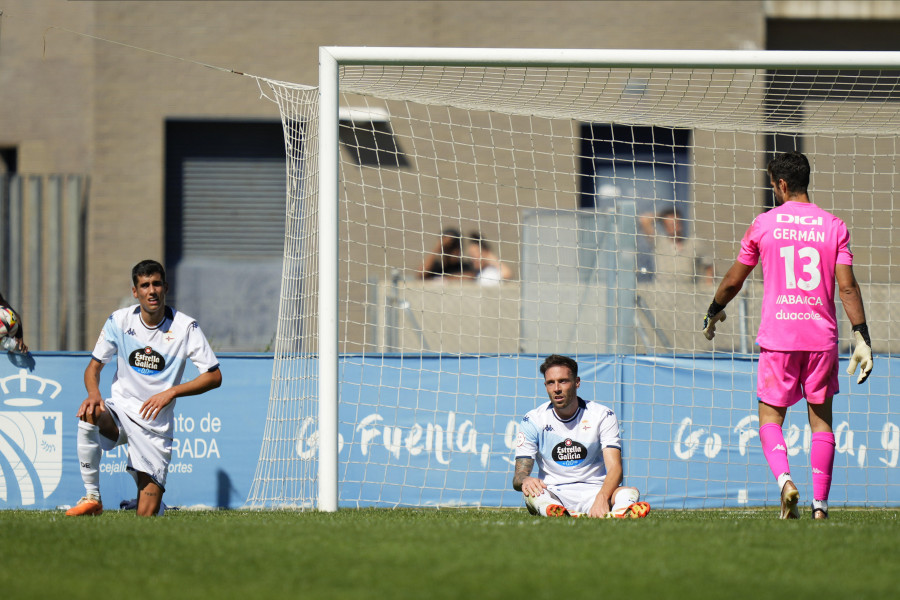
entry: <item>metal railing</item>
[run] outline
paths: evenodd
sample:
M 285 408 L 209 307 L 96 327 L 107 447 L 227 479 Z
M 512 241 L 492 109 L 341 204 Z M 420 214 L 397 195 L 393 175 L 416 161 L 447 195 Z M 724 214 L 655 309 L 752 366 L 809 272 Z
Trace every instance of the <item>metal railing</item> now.
M 84 350 L 83 331 L 85 300 L 85 217 L 88 199 L 89 179 L 87 175 L 55 174 L 0 174 L 0 289 L 9 302 L 21 314 L 26 342 L 32 350 Z

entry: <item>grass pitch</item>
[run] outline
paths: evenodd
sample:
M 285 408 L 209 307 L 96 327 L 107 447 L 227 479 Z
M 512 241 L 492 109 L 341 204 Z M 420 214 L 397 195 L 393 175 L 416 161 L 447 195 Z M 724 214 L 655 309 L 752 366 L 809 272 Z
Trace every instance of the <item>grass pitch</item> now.
M 421 599 L 490 598 L 540 599 L 739 598 L 765 599 L 896 598 L 900 568 L 900 510 L 833 509 L 829 522 L 779 521 L 775 510 L 707 511 L 654 511 L 642 520 L 539 519 L 520 510 L 460 509 L 342 510 L 336 513 L 250 512 L 238 511 L 170 512 L 162 519 L 138 519 L 132 511 L 108 511 L 99 517 L 67 518 L 57 511 L 0 511 L 0 591 L 9 600 L 37 598 L 96 599 L 131 597 L 170 599 L 177 598 Z

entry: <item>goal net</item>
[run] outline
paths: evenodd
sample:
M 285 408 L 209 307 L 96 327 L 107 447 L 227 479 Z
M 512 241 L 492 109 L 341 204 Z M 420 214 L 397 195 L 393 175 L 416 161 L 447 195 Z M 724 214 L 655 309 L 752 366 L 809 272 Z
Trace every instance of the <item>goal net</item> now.
M 900 421 L 892 387 L 896 263 L 900 264 L 892 191 L 899 185 L 900 57 L 893 53 L 570 51 L 322 48 L 321 113 L 316 94 L 289 84 L 268 81 L 285 120 L 289 188 L 283 288 L 267 427 L 248 505 L 335 508 L 339 506 L 522 506 L 521 495 L 511 489 L 515 441 L 521 416 L 547 399 L 537 367 L 551 353 L 570 355 L 580 363 L 580 397 L 612 407 L 621 422 L 625 484 L 637 487 L 654 508 L 777 506 L 779 498 L 757 438 L 755 374 L 762 274 L 757 268 L 729 310 L 713 344 L 698 332 L 717 283 L 734 259 L 749 222 L 773 203 L 765 166 L 774 152 L 799 149 L 812 161 L 811 200 L 847 222 L 876 357 L 875 371 L 864 386 L 844 374 L 852 337 L 838 301 L 841 336 L 841 392 L 835 401 L 836 460 L 831 505 L 894 506 L 900 497 Z M 784 429 L 795 480 L 808 500 L 810 432 L 803 409 L 791 409 Z M 783 298 L 784 314 L 797 312 L 800 298 Z

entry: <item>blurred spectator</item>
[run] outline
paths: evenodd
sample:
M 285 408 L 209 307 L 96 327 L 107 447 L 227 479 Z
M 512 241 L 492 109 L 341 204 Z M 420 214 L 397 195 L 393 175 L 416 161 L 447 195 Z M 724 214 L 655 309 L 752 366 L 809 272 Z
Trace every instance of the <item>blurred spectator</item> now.
M 641 216 L 641 228 L 653 241 L 654 255 L 654 274 L 657 279 L 661 277 L 676 278 L 687 277 L 698 283 L 712 284 L 714 275 L 713 262 L 710 250 L 692 237 L 685 237 L 684 230 L 685 221 L 673 205 L 661 209 L 654 218 L 646 216 Z
M 420 278 L 427 280 L 439 278 L 446 279 L 471 279 L 478 273 L 467 258 L 463 257 L 463 251 L 461 233 L 455 229 L 445 229 L 442 233 L 438 243 L 426 256 L 419 273 Z
M 493 251 L 490 243 L 483 239 L 479 232 L 475 231 L 469 234 L 466 246 L 466 255 L 474 268 L 476 281 L 482 285 L 498 285 L 501 281 L 511 279 L 512 271 L 510 267 L 499 260 Z

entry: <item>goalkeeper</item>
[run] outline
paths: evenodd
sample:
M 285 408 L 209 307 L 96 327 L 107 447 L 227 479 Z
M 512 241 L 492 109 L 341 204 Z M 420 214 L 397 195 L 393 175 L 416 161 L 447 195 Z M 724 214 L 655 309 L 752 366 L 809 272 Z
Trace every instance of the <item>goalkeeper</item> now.
M 526 506 L 532 514 L 549 517 L 573 516 L 639 518 L 646 516 L 650 510 L 649 504 L 640 501 L 637 488 L 621 486 L 623 473 L 618 421 L 613 411 L 603 405 L 577 397 L 577 389 L 580 384 L 577 362 L 569 357 L 551 354 L 540 367 L 550 401 L 528 412 L 523 419 L 517 439 L 513 489 L 523 492 Z M 536 459 L 539 467 L 538 477 L 530 477 Z
M 828 499 L 832 478 L 835 443 L 832 427 L 832 399 L 839 391 L 838 368 L 838 330 L 833 289 L 837 280 L 841 301 L 854 331 L 855 345 L 848 371 L 851 375 L 860 367 L 857 383 L 863 383 L 872 371 L 873 363 L 870 340 L 860 289 L 853 272 L 848 229 L 843 221 L 812 203 L 807 192 L 810 176 L 809 162 L 802 153 L 789 152 L 772 159 L 767 168 L 777 207 L 757 216 L 743 237 L 737 259 L 725 275 L 703 320 L 703 332 L 710 341 L 715 335 L 717 323 L 725 320 L 725 307 L 734 298 L 757 263 L 762 263 L 764 289 L 757 343 L 759 347 L 757 389 L 760 428 L 759 435 L 764 455 L 781 490 L 781 519 L 799 519 L 799 493 L 791 477 L 787 451 L 782 429 L 788 407 L 805 397 L 812 434 L 810 453 L 813 489 L 812 516 L 815 520 L 828 518 Z

